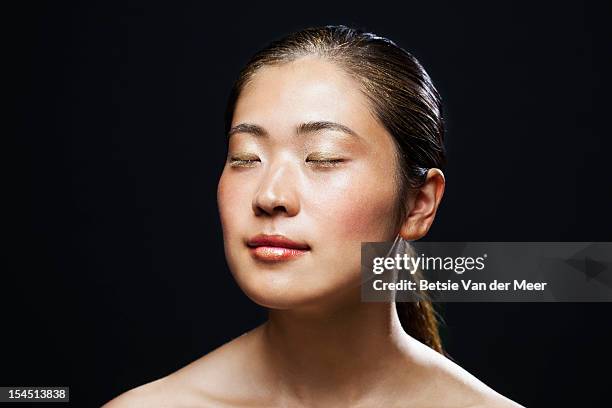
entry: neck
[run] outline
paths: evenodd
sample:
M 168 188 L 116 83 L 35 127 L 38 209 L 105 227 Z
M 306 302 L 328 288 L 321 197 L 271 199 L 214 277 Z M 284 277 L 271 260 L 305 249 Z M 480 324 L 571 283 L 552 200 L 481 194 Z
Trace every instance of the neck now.
M 352 300 L 339 305 L 313 310 L 270 310 L 268 322 L 264 325 L 263 338 L 270 366 L 283 387 L 295 398 L 305 401 L 323 401 L 327 398 L 335 398 L 345 402 L 362 399 L 364 391 L 372 391 L 375 384 L 380 384 L 380 378 L 388 378 L 396 366 L 404 372 L 412 366 L 405 361 L 410 359 L 408 350 L 411 338 L 403 330 L 398 318 L 394 303 L 372 303 L 360 302 L 359 293 L 352 293 Z

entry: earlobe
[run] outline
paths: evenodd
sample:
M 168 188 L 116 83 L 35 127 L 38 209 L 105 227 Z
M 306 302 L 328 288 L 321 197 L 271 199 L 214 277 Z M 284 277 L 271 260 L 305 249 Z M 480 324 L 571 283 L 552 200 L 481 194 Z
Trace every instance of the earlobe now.
M 428 172 L 424 184 L 417 190 L 412 192 L 413 196 L 411 202 L 411 206 L 408 211 L 399 233 L 402 238 L 409 241 L 417 240 L 426 235 L 433 222 L 436 213 L 444 193 L 445 185 L 445 177 L 441 170 L 436 168 L 431 168 Z

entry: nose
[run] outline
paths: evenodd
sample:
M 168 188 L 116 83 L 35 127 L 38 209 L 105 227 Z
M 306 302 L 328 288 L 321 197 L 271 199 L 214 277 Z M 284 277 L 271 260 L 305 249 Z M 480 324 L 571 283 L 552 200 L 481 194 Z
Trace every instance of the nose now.
M 290 164 L 279 165 L 268 168 L 262 180 L 260 186 L 253 199 L 252 205 L 254 213 L 258 216 L 281 214 L 291 217 L 297 215 L 300 209 L 300 204 L 297 189 L 297 174 L 293 174 Z

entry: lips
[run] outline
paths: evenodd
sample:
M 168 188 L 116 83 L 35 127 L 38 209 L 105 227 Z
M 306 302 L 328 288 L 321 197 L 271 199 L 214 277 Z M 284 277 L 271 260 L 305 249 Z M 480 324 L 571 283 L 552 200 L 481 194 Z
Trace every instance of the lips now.
M 247 245 L 252 256 L 257 260 L 271 262 L 292 260 L 304 255 L 310 250 L 310 246 L 303 242 L 294 241 L 282 235 L 270 235 L 260 234 L 253 237 L 247 241 Z

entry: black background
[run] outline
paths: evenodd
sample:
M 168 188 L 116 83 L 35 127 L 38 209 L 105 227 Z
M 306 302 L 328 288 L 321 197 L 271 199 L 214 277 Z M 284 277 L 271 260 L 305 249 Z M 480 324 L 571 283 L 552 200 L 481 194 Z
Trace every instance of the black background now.
M 609 10 L 595 3 L 484 2 L 480 4 L 419 2 L 347 4 L 302 2 L 264 6 L 263 2 L 220 5 L 137 2 L 25 3 L 2 11 L 4 81 L 11 103 L 6 115 L 8 146 L 2 150 L 3 173 L 4 235 L 0 306 L 1 314 L 0 385 L 70 385 L 72 406 L 98 406 L 122 391 L 168 374 L 265 320 L 265 312 L 247 299 L 233 281 L 225 263 L 216 203 L 216 183 L 224 162 L 223 111 L 231 83 L 250 55 L 274 38 L 309 25 L 350 24 L 387 36 L 417 56 L 442 94 L 445 102 L 449 157 L 446 194 L 428 239 L 440 241 L 612 241 L 610 142 L 610 49 Z M 527 406 L 602 406 L 609 380 L 612 304 L 508 304 L 444 304 L 441 309 L 447 324 L 442 328 L 448 351 L 459 364 L 499 392 Z

